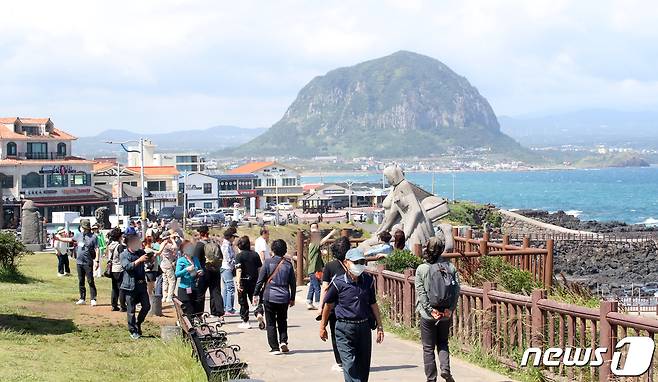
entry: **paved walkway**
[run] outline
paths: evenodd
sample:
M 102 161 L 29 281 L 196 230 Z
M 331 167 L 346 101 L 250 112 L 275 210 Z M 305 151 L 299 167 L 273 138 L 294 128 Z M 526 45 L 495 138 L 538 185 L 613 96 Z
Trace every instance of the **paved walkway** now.
M 256 323 L 252 322 L 254 328 L 247 330 L 237 328 L 240 321 L 239 317 L 227 317 L 225 329 L 229 334 L 230 343 L 235 343 L 241 346 L 240 358 L 249 363 L 249 374 L 251 378 L 268 382 L 284 381 L 289 382 L 316 382 L 343 381 L 342 373 L 330 371 L 333 361 L 331 342 L 322 342 L 319 338 L 319 326 L 315 319 L 318 311 L 307 311 L 305 305 L 305 288 L 298 288 L 297 299 L 298 304 L 289 310 L 289 344 L 291 351 L 286 355 L 269 355 L 265 331 L 258 330 Z M 421 346 L 414 342 L 402 340 L 387 332 L 383 345 L 373 343 L 373 355 L 370 381 L 374 382 L 385 381 L 424 381 Z M 512 381 L 509 378 L 465 362 L 453 357 L 451 361 L 452 372 L 457 382 L 495 382 Z

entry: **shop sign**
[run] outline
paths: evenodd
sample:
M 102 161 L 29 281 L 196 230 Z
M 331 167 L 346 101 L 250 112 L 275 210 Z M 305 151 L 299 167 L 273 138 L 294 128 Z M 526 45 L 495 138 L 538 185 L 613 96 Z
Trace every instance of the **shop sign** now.
M 239 196 L 239 192 L 236 190 L 219 190 L 218 193 L 219 196 Z
M 70 188 L 68 189 L 64 189 L 63 188 L 62 193 L 67 194 L 85 194 L 91 192 L 91 189 L 89 188 Z
M 256 196 L 257 192 L 256 190 L 240 190 L 238 191 L 239 195 L 244 196 Z
M 42 166 L 40 170 L 39 171 L 40 174 L 58 174 L 63 175 L 71 173 L 75 173 L 82 172 L 78 170 L 69 165 L 54 165 L 52 166 Z

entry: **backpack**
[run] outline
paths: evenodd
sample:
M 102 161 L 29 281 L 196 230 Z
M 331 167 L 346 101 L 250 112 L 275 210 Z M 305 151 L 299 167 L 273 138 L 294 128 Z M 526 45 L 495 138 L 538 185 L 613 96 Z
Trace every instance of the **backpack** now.
M 447 265 L 439 262 L 430 265 L 429 276 L 429 284 L 428 297 L 430 306 L 433 308 L 441 311 L 450 308 L 457 297 L 456 295 L 457 281 L 454 274 L 449 270 Z
M 215 271 L 219 271 L 221 267 L 223 259 L 223 255 L 221 251 L 220 247 L 216 242 L 212 241 L 207 241 L 204 245 L 203 249 L 206 260 L 206 268 Z

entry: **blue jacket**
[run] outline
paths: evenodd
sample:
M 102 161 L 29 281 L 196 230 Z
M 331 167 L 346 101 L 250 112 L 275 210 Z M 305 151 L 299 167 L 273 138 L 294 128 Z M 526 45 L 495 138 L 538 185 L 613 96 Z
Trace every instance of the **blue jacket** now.
M 260 296 L 262 292 L 262 300 L 268 302 L 280 304 L 287 304 L 291 301 L 295 301 L 296 287 L 295 273 L 291 262 L 287 259 L 277 256 L 275 256 L 265 260 L 264 264 L 261 268 L 257 284 L 255 290 L 254 295 Z M 269 284 L 265 285 L 268 279 L 282 260 L 283 262 Z
M 133 263 L 146 252 L 140 249 L 132 254 L 127 248 L 120 254 L 120 260 L 123 270 L 123 274 L 120 289 L 128 291 L 133 291 L 135 288 L 136 280 L 138 279 L 145 280 L 145 268 L 144 263 L 136 265 Z
M 196 288 L 195 275 L 191 275 L 186 269 L 188 267 L 193 264 L 194 264 L 196 270 L 202 269 L 199 260 L 196 256 L 192 257 L 193 263 L 190 262 L 186 257 L 182 256 L 176 262 L 175 272 L 175 276 L 180 279 L 179 287 L 184 289 L 189 288 Z

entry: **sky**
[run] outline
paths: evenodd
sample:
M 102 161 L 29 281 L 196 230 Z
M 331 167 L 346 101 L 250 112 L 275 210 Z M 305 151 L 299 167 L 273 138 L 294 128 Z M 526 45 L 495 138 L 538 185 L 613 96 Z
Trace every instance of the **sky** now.
M 301 88 L 313 78 L 337 67 L 348 66 L 405 49 L 434 57 L 468 79 L 488 99 L 497 115 L 536 115 L 593 108 L 610 108 L 620 110 L 658 110 L 658 6 L 652 1 L 568 1 L 564 0 L 474 1 L 369 0 L 357 1 L 188 1 L 174 0 L 52 1 L 0 1 L 0 116 L 52 117 L 56 126 L 79 136 L 91 136 L 108 129 L 123 129 L 148 133 L 204 128 L 219 125 L 234 125 L 248 128 L 268 127 L 280 119 Z

